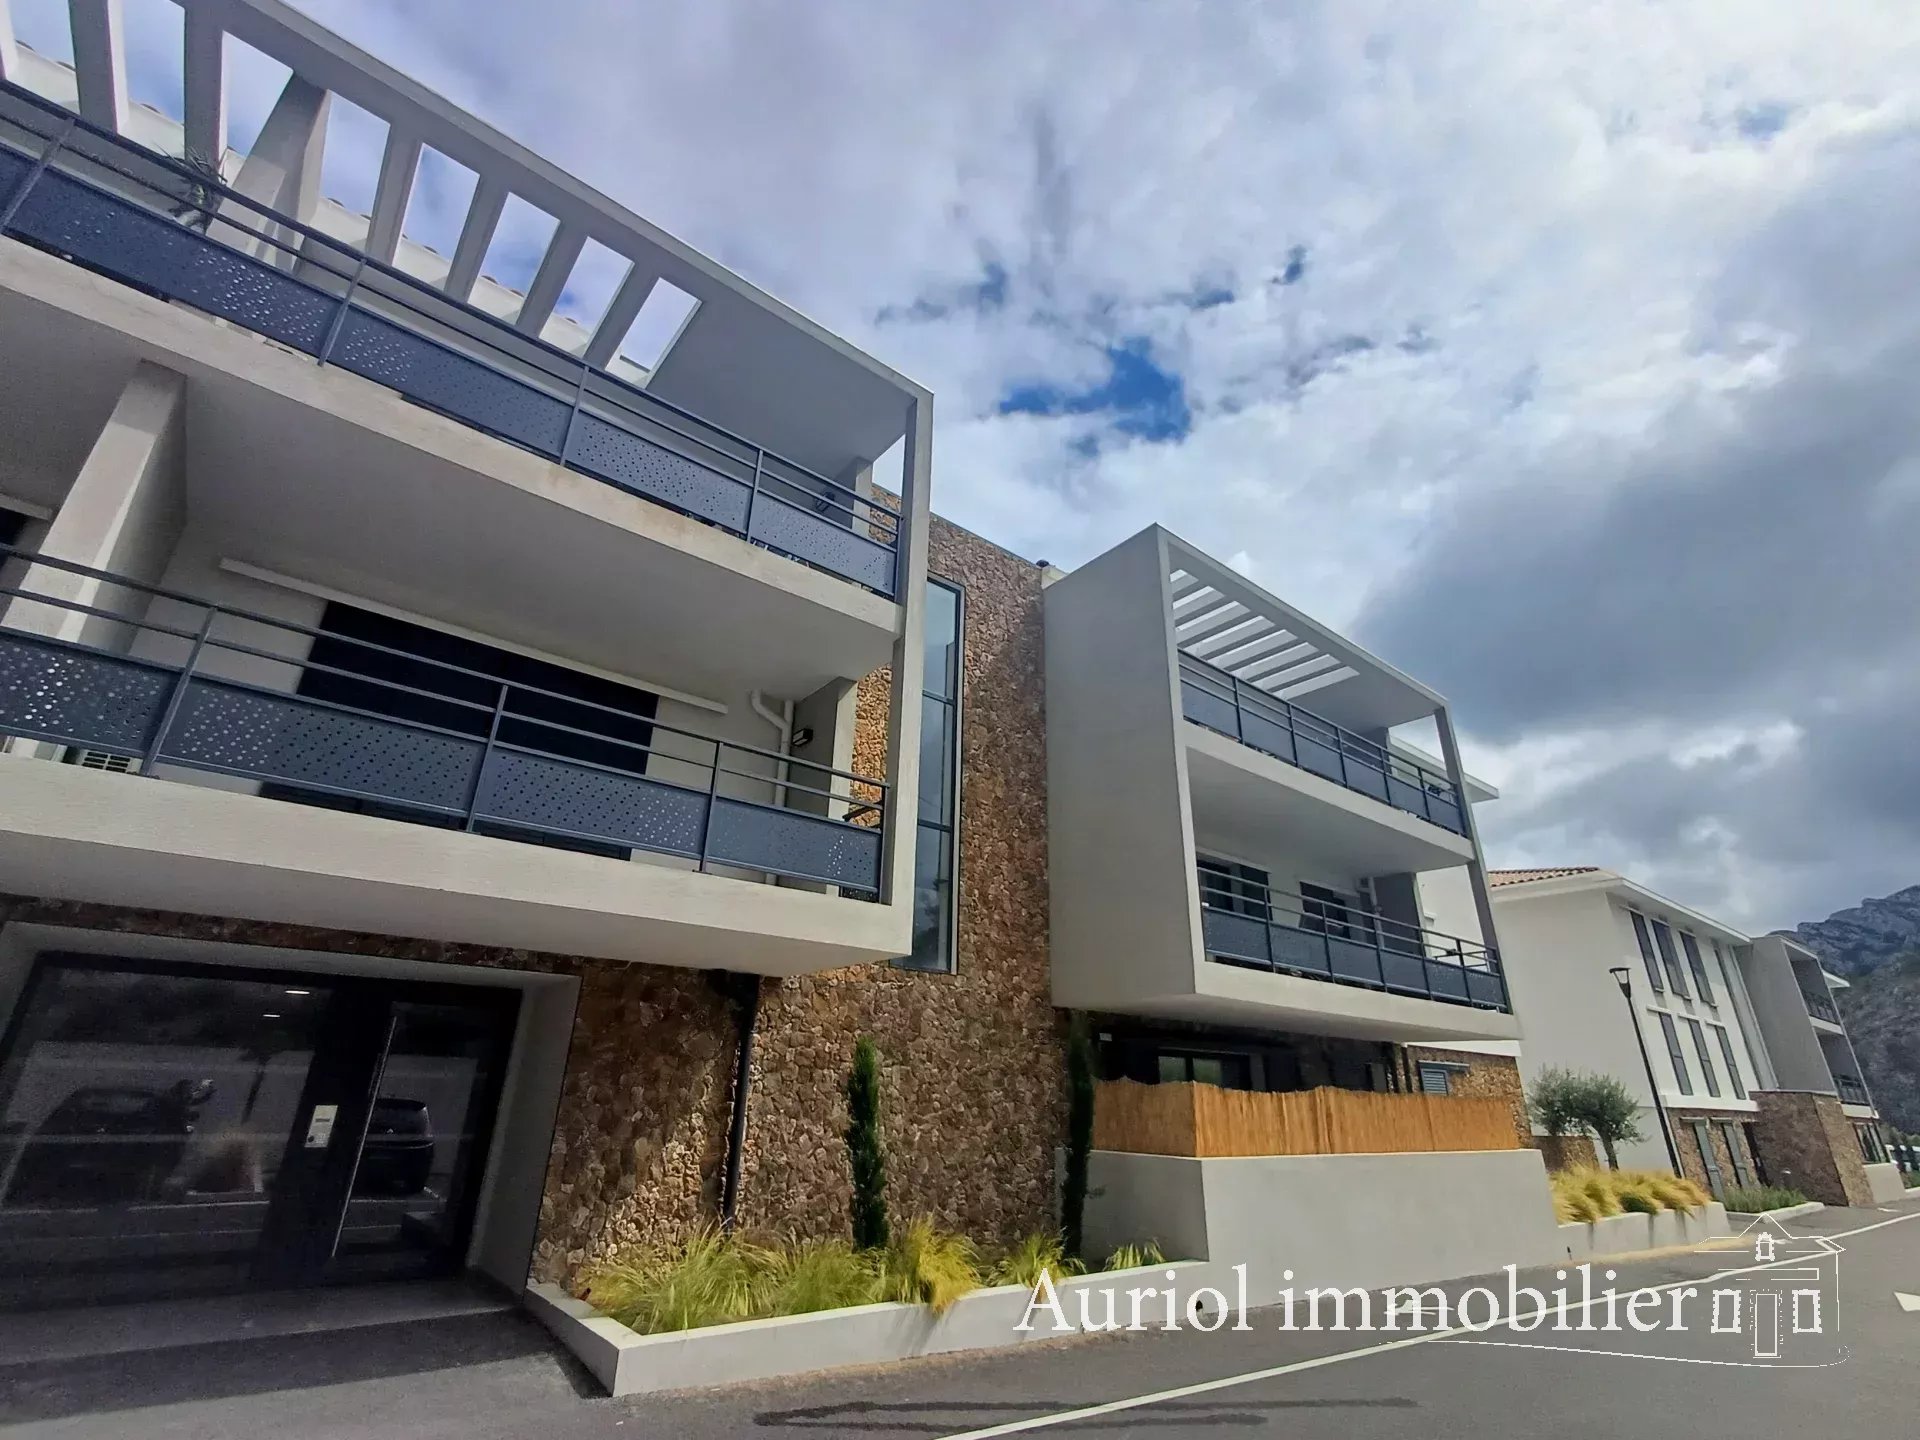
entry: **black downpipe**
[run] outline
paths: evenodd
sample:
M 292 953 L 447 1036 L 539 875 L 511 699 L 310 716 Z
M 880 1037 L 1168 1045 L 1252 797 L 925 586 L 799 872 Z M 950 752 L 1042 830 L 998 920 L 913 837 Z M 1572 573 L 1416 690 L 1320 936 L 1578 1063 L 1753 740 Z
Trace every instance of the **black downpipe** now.
M 735 1005 L 737 1033 L 731 1118 L 721 1200 L 721 1226 L 724 1233 L 733 1232 L 736 1220 L 748 1123 L 753 1051 L 760 1005 L 761 981 L 757 976 L 735 974 L 728 977 Z

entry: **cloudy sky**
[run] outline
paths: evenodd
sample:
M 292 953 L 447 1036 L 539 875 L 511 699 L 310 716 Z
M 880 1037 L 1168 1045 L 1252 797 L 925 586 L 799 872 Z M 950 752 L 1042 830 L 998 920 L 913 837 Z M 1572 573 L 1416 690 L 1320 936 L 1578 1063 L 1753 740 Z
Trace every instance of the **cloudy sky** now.
M 1603 863 L 1737 923 L 1787 925 L 1920 878 L 1920 161 L 1920 9 L 1908 1 L 1696 0 L 1487 3 L 786 0 L 658 4 L 621 0 L 300 0 L 311 13 L 929 385 L 937 392 L 936 503 L 943 513 L 1028 556 L 1073 565 L 1156 519 L 1443 690 L 1465 731 L 1469 763 L 1505 792 L 1481 817 L 1494 864 Z M 179 21 L 165 0 L 127 0 L 136 77 L 163 89 Z M 328 188 L 364 208 L 380 137 L 337 112 Z M 450 180 L 444 205 L 417 201 L 408 231 L 447 250 L 465 198 Z M 262 75 L 236 100 L 236 143 L 273 93 Z M 587 312 L 606 297 L 589 262 L 568 302 Z M 522 216 L 507 230 L 531 266 L 540 227 Z M 27 39 L 51 0 L 12 0 Z

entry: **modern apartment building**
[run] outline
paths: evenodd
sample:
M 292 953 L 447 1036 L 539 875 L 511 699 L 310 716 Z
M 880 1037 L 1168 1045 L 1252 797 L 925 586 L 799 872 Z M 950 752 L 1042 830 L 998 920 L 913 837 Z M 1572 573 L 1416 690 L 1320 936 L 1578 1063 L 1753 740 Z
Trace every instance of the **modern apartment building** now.
M 1046 598 L 1053 988 L 1057 1005 L 1100 1015 L 1107 1073 L 1142 1080 L 1194 1078 L 1234 1088 L 1281 1091 L 1327 1084 L 1365 1090 L 1448 1088 L 1466 1059 L 1437 1063 L 1424 1075 L 1407 1049 L 1515 1037 L 1503 965 L 1495 947 L 1468 795 L 1444 702 L 1433 692 L 1156 526 L 1048 585 Z M 1444 763 L 1404 745 L 1392 732 L 1427 721 L 1437 726 Z
M 1585 866 L 1496 872 L 1489 878 L 1499 936 L 1514 969 L 1513 998 L 1525 1035 L 1519 1062 L 1529 1084 L 1548 1066 L 1614 1075 L 1641 1101 L 1644 1140 L 1624 1148 L 1622 1164 L 1667 1168 L 1669 1135 L 1680 1169 L 1716 1193 L 1760 1180 L 1791 1186 L 1832 1203 L 1864 1203 L 1901 1192 L 1876 1122 L 1816 957 L 1778 935 L 1754 939 L 1610 870 Z
M 178 114 L 134 104 L 114 6 L 73 5 L 71 68 L 0 37 L 0 348 L 12 402 L 0 409 L 0 582 L 0 1191 L 0 1302 L 37 1304 L 476 1270 L 513 1288 L 719 1215 L 829 1234 L 845 1223 L 839 1091 L 855 1037 L 875 1035 L 887 1060 L 896 1203 L 993 1241 L 1045 1223 L 1063 1091 L 1060 1028 L 1047 993 L 1038 569 L 929 518 L 931 396 L 917 384 L 275 0 L 187 5 Z M 336 109 L 387 127 L 370 214 L 328 200 L 319 185 Z M 223 134 L 234 57 L 255 51 L 287 76 L 257 139 L 239 154 Z M 425 170 L 470 177 L 457 246 L 444 256 L 409 235 Z M 549 222 L 524 284 L 500 281 L 502 215 L 533 210 Z M 996 715 L 992 767 L 963 775 L 962 689 Z M 558 314 L 586 254 L 620 274 L 598 315 Z M 902 455 L 896 495 L 875 489 L 875 461 Z M 960 873 L 960 816 L 976 858 Z

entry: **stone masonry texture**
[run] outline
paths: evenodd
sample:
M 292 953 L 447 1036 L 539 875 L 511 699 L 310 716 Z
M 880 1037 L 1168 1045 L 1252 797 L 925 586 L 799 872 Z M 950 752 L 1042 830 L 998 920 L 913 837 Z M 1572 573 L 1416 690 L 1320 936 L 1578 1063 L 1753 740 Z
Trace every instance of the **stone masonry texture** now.
M 1065 1131 L 1064 1022 L 1051 1005 L 1047 947 L 1046 828 L 1041 572 L 1029 563 L 936 518 L 930 536 L 930 571 L 966 589 L 957 974 L 934 976 L 874 965 L 777 982 L 763 981 L 740 1215 L 746 1228 L 786 1236 L 844 1236 L 850 1192 L 844 1143 L 844 1079 L 856 1039 L 869 1034 L 881 1050 L 890 1207 L 897 1218 L 923 1214 L 990 1247 L 1053 1223 L 1053 1154 Z M 0 896 L 0 925 L 13 920 L 226 942 L 568 974 L 579 979 L 578 1005 L 543 1199 L 534 1273 L 561 1282 L 627 1248 L 668 1243 L 716 1216 L 730 1105 L 736 1027 L 732 1005 L 703 972 L 217 917 Z M 860 685 L 855 769 L 883 772 L 888 680 L 883 671 Z
M 1801 1191 L 1811 1199 L 1834 1205 L 1870 1205 L 1871 1192 L 1850 1121 L 1845 1116 L 1837 1096 L 1806 1091 L 1755 1091 L 1752 1095 L 1759 1108 L 1755 1121 L 1760 1158 L 1770 1182 Z
M 1422 1062 L 1466 1066 L 1465 1071 L 1455 1071 L 1451 1078 L 1450 1093 L 1473 1098 L 1493 1098 L 1506 1102 L 1511 1109 L 1516 1136 L 1523 1145 L 1532 1146 L 1534 1142 L 1525 1100 L 1524 1087 L 1516 1061 L 1509 1057 L 1430 1047 L 1408 1046 L 1407 1056 L 1417 1080 L 1417 1066 Z
M 1706 1120 L 1713 1161 L 1720 1174 L 1723 1188 L 1737 1186 L 1742 1173 L 1759 1176 L 1744 1131 L 1745 1115 L 1729 1116 L 1722 1112 L 1669 1107 L 1668 1112 L 1684 1176 L 1711 1190 L 1711 1182 L 1692 1121 Z M 1721 1121 L 1733 1120 L 1733 1141 L 1730 1149 L 1727 1130 Z

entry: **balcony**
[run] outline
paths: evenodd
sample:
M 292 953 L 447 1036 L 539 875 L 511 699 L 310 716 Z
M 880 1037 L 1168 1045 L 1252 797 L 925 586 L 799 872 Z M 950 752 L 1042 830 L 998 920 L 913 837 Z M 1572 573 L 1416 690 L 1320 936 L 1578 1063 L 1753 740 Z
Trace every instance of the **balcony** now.
M 1204 952 L 1210 961 L 1350 985 L 1448 1004 L 1509 1013 L 1509 1001 L 1497 954 L 1487 946 L 1371 914 L 1366 914 L 1241 881 L 1229 907 L 1203 887 L 1202 924 Z
M 1858 1078 L 1848 1075 L 1835 1073 L 1834 1079 L 1837 1091 L 1844 1105 L 1868 1106 L 1872 1103 L 1866 1087 Z
M 1843 1024 L 1838 1008 L 1829 997 L 1819 995 L 1803 989 L 1802 993 L 1808 1014 L 1815 1019 L 1837 1026 Z
M 1465 833 L 1459 790 L 1446 777 L 1191 656 L 1179 656 L 1182 714 L 1186 719 L 1316 775 L 1432 823 L 1458 836 Z
M 799 463 L 638 386 L 170 158 L 90 124 L 10 84 L 0 88 L 0 233 L 158 298 L 208 314 L 327 366 L 351 372 L 446 418 L 888 600 L 900 594 L 899 527 L 893 511 L 863 490 Z
M 652 708 L 613 705 L 161 588 L 63 561 L 0 549 L 29 565 L 24 582 L 0 587 L 11 603 L 0 626 L 0 734 L 28 744 L 9 757 L 11 806 L 0 828 L 0 883 L 36 894 L 634 959 L 789 975 L 901 953 L 906 907 L 881 904 L 890 794 L 885 782 L 659 720 Z M 97 582 L 74 598 L 55 595 L 47 576 Z M 65 765 L 37 755 L 33 741 L 67 748 Z

